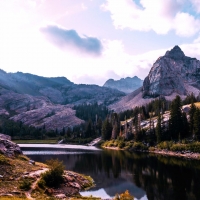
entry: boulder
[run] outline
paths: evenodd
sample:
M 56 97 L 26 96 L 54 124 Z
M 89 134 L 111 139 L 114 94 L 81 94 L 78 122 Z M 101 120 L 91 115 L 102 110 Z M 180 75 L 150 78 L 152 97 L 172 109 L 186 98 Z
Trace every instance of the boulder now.
M 23 154 L 19 146 L 20 145 L 18 145 L 15 143 L 9 140 L 0 138 L 0 152 L 9 157 L 11 157 L 21 154 Z
M 8 135 L 7 135 L 0 133 L 0 139 L 9 140 L 11 140 L 11 137 Z

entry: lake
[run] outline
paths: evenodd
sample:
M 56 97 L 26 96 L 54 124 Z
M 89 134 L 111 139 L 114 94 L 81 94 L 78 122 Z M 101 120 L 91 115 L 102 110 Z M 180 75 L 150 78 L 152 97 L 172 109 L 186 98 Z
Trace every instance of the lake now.
M 35 161 L 44 162 L 51 158 L 55 159 L 57 158 L 63 162 L 67 170 L 70 170 L 90 176 L 94 179 L 96 186 L 85 192 L 81 192 L 82 195 L 86 196 L 90 195 L 97 196 L 104 198 L 110 198 L 114 197 L 116 193 L 121 193 L 127 190 L 136 198 L 133 199 L 148 200 L 188 200 L 200 200 L 200 161 L 194 160 L 189 160 L 145 153 L 132 153 L 123 151 L 107 150 L 102 150 L 94 147 L 90 147 L 71 145 L 32 145 L 21 145 L 23 152 Z

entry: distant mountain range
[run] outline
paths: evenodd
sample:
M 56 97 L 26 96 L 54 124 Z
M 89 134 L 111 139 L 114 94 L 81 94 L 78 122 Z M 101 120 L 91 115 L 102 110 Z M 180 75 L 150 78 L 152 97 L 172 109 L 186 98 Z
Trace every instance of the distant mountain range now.
M 191 58 L 186 56 L 180 48 L 179 46 L 175 46 L 172 50 L 166 52 L 164 56 L 159 57 L 153 65 L 148 75 L 143 82 L 143 86 L 120 100 L 120 101 L 111 105 L 110 108 L 118 112 L 124 110 L 130 109 L 136 106 L 140 106 L 150 102 L 157 97 L 162 96 L 169 100 L 174 99 L 176 95 L 180 95 L 183 99 L 188 94 L 194 93 L 195 96 L 199 95 L 200 91 L 200 61 L 195 58 Z
M 117 80 L 111 79 L 107 80 L 103 86 L 106 87 L 116 89 L 125 93 L 128 94 L 134 91 L 140 87 L 142 86 L 143 82 L 144 81 L 140 79 L 136 76 L 135 76 L 131 78 L 130 77 L 124 78 L 119 79 L 121 80 Z
M 25 124 L 40 127 L 46 126 L 46 129 L 62 129 L 63 127 L 74 126 L 83 123 L 83 121 L 75 116 L 75 110 L 72 109 L 73 105 L 85 103 L 92 103 L 96 102 L 108 105 L 121 99 L 126 94 L 115 89 L 102 87 L 95 85 L 75 84 L 64 77 L 48 78 L 20 72 L 14 73 L 7 73 L 0 69 L 0 115 L 5 114 L 15 121 L 21 121 Z

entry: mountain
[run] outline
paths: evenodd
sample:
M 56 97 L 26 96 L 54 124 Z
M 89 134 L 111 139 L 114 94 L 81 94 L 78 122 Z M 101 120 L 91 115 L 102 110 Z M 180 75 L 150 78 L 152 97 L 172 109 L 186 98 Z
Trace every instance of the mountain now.
M 107 105 L 117 101 L 126 94 L 115 89 L 101 87 L 96 85 L 75 84 L 64 77 L 48 78 L 20 72 L 14 73 L 7 73 L 0 69 L 0 115 L 7 115 L 8 118 L 17 121 L 21 121 L 25 124 L 40 128 L 45 125 L 47 130 L 55 129 L 62 130 L 63 127 L 70 127 L 78 125 L 85 122 L 74 115 L 76 111 L 72 109 L 73 105 L 85 103 L 95 103 L 93 102 L 103 103 Z
M 110 106 L 111 109 L 118 111 L 134 108 L 136 106 L 140 106 L 145 104 L 149 102 L 157 97 L 162 96 L 171 101 L 176 95 L 180 95 L 182 99 L 187 95 L 193 92 L 195 96 L 199 95 L 200 91 L 200 61 L 195 58 L 191 58 L 186 56 L 179 46 L 175 46 L 172 50 L 166 52 L 164 56 L 159 57 L 153 65 L 147 77 L 144 79 L 143 86 L 137 90 L 123 98 L 118 102 Z
M 64 77 L 48 78 L 20 72 L 14 73 L 7 73 L 0 69 L 0 86 L 5 89 L 21 94 L 28 94 L 34 96 L 43 96 L 48 98 L 52 102 L 58 104 L 72 104 L 91 103 L 96 102 L 109 104 L 118 100 L 125 95 L 124 93 L 114 89 L 106 88 L 95 85 L 75 84 L 70 81 Z
M 131 78 L 130 77 L 124 78 L 119 79 L 121 80 L 117 80 L 111 79 L 107 80 L 103 86 L 104 87 L 106 87 L 116 89 L 123 92 L 127 94 L 132 92 L 136 90 L 137 89 L 142 86 L 143 80 L 140 79 L 136 76 L 135 76 Z

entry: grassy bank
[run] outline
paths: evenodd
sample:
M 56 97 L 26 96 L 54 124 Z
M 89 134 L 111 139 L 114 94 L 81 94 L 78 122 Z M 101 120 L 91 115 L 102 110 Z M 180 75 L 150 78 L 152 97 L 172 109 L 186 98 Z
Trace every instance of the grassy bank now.
M 57 144 L 58 142 L 58 140 L 56 139 L 50 139 L 46 140 L 11 140 L 14 142 L 18 144 Z
M 188 142 L 184 141 L 180 142 L 166 141 L 164 141 L 154 146 L 150 146 L 150 148 L 147 144 L 140 142 L 131 141 L 117 140 L 112 140 L 108 141 L 104 141 L 101 146 L 104 148 L 107 148 L 119 150 L 137 151 L 148 152 L 153 152 L 162 154 L 175 155 L 180 156 L 180 154 L 184 155 L 184 154 L 191 158 L 200 159 L 200 142 Z M 193 155 L 194 153 L 195 155 L 195 156 Z

